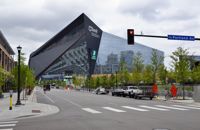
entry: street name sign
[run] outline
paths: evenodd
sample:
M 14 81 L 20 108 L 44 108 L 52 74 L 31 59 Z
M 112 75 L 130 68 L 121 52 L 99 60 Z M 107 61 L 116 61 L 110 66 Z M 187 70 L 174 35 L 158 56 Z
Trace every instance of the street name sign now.
M 177 35 L 168 35 L 168 40 L 182 40 L 191 41 L 195 41 L 195 37 L 193 36 Z

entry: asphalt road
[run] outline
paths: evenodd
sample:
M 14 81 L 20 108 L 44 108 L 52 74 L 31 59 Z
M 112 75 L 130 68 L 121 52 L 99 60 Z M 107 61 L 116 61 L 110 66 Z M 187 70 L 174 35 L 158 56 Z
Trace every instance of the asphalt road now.
M 141 100 L 137 100 L 128 98 L 118 97 L 114 97 L 107 95 L 97 95 L 86 92 L 69 91 L 67 92 L 63 90 L 58 89 L 54 89 L 44 95 L 42 91 L 37 91 L 37 96 L 38 102 L 43 103 L 55 105 L 59 107 L 60 112 L 56 114 L 43 117 L 39 117 L 30 119 L 25 119 L 19 120 L 17 124 L 14 128 L 14 130 L 151 130 L 155 128 L 163 130 L 167 128 L 171 130 L 200 130 L 200 108 L 192 107 L 187 107 L 186 108 L 187 104 L 180 104 L 161 101 Z M 180 106 L 173 106 L 178 105 Z

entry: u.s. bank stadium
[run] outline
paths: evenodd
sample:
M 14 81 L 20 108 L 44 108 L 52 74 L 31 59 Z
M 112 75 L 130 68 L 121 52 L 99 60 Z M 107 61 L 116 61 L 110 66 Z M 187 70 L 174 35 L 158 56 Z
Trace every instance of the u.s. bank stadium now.
M 35 74 L 37 78 L 61 78 L 65 75 L 76 74 L 81 75 L 104 74 L 109 74 L 114 73 L 119 70 L 119 65 L 121 61 L 125 62 L 128 70 L 131 71 L 133 62 L 133 58 L 136 53 L 141 53 L 145 64 L 151 64 L 151 55 L 153 48 L 137 43 L 137 42 L 133 45 L 128 45 L 126 39 L 117 36 L 103 31 L 92 21 L 84 14 L 82 14 L 62 30 L 44 44 L 30 55 L 29 66 L 33 69 Z M 164 52 L 156 49 L 159 56 L 164 56 Z

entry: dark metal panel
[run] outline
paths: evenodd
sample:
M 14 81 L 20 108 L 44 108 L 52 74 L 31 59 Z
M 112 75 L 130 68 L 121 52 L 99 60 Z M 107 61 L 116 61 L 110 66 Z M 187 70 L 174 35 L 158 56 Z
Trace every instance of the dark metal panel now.
M 85 29 L 87 33 L 86 35 L 87 35 L 86 41 L 87 43 L 88 53 L 89 51 L 88 55 L 89 59 L 88 58 L 89 66 L 90 66 L 89 69 L 89 73 L 90 75 L 94 73 L 95 63 L 96 65 L 96 59 L 94 60 L 95 59 L 91 59 L 91 55 L 92 51 L 96 50 L 94 51 L 96 51 L 96 55 L 98 56 L 99 47 L 102 34 L 102 30 L 93 22 L 86 16 L 84 17 L 85 25 Z

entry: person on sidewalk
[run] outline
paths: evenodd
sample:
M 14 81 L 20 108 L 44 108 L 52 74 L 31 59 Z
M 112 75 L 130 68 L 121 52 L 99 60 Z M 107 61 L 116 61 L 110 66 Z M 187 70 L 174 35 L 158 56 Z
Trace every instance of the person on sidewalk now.
M 44 94 L 46 94 L 46 87 L 44 85 L 43 88 Z
M 168 100 L 169 96 L 169 92 L 167 88 L 166 87 L 164 91 L 165 97 L 165 101 Z

